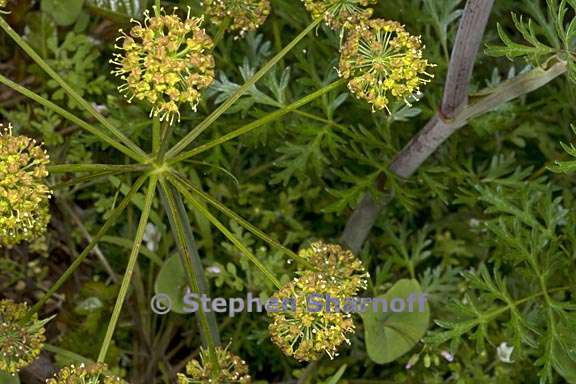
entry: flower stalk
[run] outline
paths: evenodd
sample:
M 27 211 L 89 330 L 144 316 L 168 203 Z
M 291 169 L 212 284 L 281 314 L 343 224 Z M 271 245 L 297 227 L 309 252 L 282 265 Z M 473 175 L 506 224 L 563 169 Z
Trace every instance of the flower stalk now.
M 171 159 L 175 157 L 179 154 L 203 132 L 207 129 L 259 80 L 267 73 L 289 52 L 305 37 L 319 24 L 320 20 L 315 20 L 304 30 L 271 59 L 257 72 L 240 87 L 225 101 L 215 110 L 175 145 L 166 153 L 166 158 Z

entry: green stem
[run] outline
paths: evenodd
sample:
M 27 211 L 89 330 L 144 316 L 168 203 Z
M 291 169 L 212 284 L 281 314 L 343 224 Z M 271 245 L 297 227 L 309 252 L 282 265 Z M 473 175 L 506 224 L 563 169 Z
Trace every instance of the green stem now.
M 160 180 L 161 190 L 161 196 L 165 210 L 170 222 L 178 248 L 182 264 L 187 277 L 190 289 L 194 293 L 200 295 L 207 294 L 208 290 L 204 274 L 204 269 L 196 248 L 194 237 L 182 199 L 175 189 L 162 178 Z M 197 312 L 197 318 L 204 344 L 208 349 L 211 363 L 216 367 L 219 367 L 216 351 L 216 346 L 220 345 L 220 339 L 217 325 L 214 313 L 210 312 L 204 312 L 203 308 L 199 308 Z
M 134 270 L 137 261 L 145 230 L 148 221 L 156 191 L 156 187 L 158 179 L 158 175 L 151 175 L 143 209 L 131 252 L 128 263 L 121 285 L 115 305 L 100 352 L 98 358 L 97 362 L 104 362 L 113 337 L 128 291 Z
M 143 171 L 147 169 L 148 167 L 144 165 L 121 165 L 99 164 L 60 164 L 56 165 L 48 165 L 48 171 L 53 174 L 60 173 L 94 172 L 134 172 Z
M 146 157 L 142 156 L 118 142 L 117 140 L 95 127 L 55 104 L 7 78 L 0 74 L 0 83 L 5 85 L 42 105 L 96 136 L 105 142 L 129 157 L 137 161 L 142 162 L 146 162 Z
M 101 114 L 87 101 L 74 90 L 70 85 L 65 82 L 63 78 L 54 71 L 17 32 L 13 30 L 4 18 L 0 17 L 0 27 L 26 52 L 31 59 L 35 62 L 53 79 L 54 79 L 71 98 L 93 116 L 117 138 L 135 153 L 147 159 L 146 154 L 135 144 L 129 139 L 108 120 Z
M 98 232 L 92 239 L 88 245 L 69 267 L 31 309 L 31 313 L 36 313 L 72 275 L 83 262 L 98 242 L 106 233 L 126 208 L 133 197 L 146 180 L 147 176 L 144 175 L 138 178 L 128 193 L 118 206 L 112 212 L 108 219 Z
M 152 152 L 153 154 L 157 154 L 160 148 L 161 136 L 161 123 L 159 117 L 154 117 L 153 121 L 152 130 Z
M 313 270 L 315 269 L 308 261 L 268 236 L 263 232 L 243 218 L 212 197 L 193 185 L 180 174 L 173 173 L 170 177 L 172 182 L 179 184 L 201 198 L 239 224 L 256 236 L 266 242 L 273 247 L 281 251 L 304 266 L 305 268 Z
M 167 163 L 173 164 L 197 155 L 205 151 L 251 131 L 264 125 L 274 121 L 295 110 L 307 104 L 329 92 L 343 85 L 346 82 L 343 80 L 338 80 L 306 96 L 295 102 L 269 114 L 257 120 L 220 137 L 217 139 L 205 144 L 200 145 L 189 151 L 183 153 L 178 156 L 169 159 Z
M 247 257 L 278 289 L 283 288 L 281 284 L 271 271 L 233 234 L 197 200 L 192 195 L 181 183 L 177 182 L 173 184 L 189 203 L 207 219 L 227 238 L 241 251 L 242 255 Z
M 277 54 L 244 84 L 212 113 L 167 152 L 166 156 L 170 159 L 176 156 L 181 152 L 197 137 L 213 123 L 223 114 L 243 95 L 259 80 L 279 61 L 290 51 L 311 31 L 320 23 L 320 19 L 313 22 L 281 51 Z
M 164 162 L 165 155 L 167 150 L 174 131 L 174 125 L 169 124 L 166 120 L 162 129 L 161 136 L 160 145 L 157 156 L 157 160 L 160 164 Z
M 103 178 L 107 176 L 112 176 L 125 174 L 125 171 L 103 171 L 99 172 L 91 173 L 90 174 L 77 177 L 71 179 L 54 185 L 50 185 L 50 188 L 54 190 L 60 190 L 72 186 L 77 187 L 70 191 L 71 194 L 86 186 L 81 186 L 81 184 L 91 182 L 91 181 L 96 182 L 97 179 L 102 179 L 102 182 L 109 181 L 109 177 L 104 180 Z

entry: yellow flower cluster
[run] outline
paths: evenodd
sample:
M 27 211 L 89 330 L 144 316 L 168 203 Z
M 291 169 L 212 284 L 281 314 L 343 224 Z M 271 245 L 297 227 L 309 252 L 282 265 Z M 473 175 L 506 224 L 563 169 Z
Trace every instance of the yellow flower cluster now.
M 78 366 L 71 365 L 63 368 L 51 378 L 46 381 L 47 384 L 126 384 L 125 381 L 118 377 L 106 374 L 107 366 L 102 363 L 87 364 L 89 365 L 81 364 Z
M 0 0 L 0 8 L 5 7 L 7 4 L 7 0 Z
M 44 321 L 39 321 L 36 314 L 30 317 L 28 316 L 29 310 L 28 306 L 24 303 L 16 303 L 11 300 L 0 300 L 0 371 L 2 371 L 14 374 L 31 363 L 39 356 L 45 340 L 44 331 Z
M 420 93 L 420 86 L 429 82 L 433 76 L 426 71 L 431 66 L 421 53 L 423 48 L 420 37 L 410 35 L 400 23 L 379 19 L 372 19 L 351 31 L 342 49 L 339 67 L 339 76 L 349 80 L 348 87 L 352 93 L 372 104 L 374 110 L 389 110 L 388 106 L 393 99 L 399 99 L 410 105 L 409 98 Z
M 207 349 L 202 348 L 200 352 L 200 361 L 196 360 L 189 361 L 186 366 L 186 374 L 178 373 L 178 384 L 207 383 L 219 384 L 230 383 L 247 384 L 251 383 L 251 378 L 248 372 L 248 367 L 245 361 L 228 351 L 228 347 L 216 347 L 216 353 L 220 370 L 216 374 L 214 367 L 209 358 L 209 353 Z
M 333 298 L 343 298 L 337 286 L 332 284 L 323 274 L 309 271 L 304 273 L 278 291 L 273 297 L 284 307 L 276 312 L 268 312 L 273 319 L 269 326 L 272 341 L 280 348 L 285 355 L 292 356 L 299 361 L 313 361 L 318 359 L 325 353 L 331 358 L 337 357 L 337 348 L 344 342 L 350 343 L 348 336 L 354 332 L 355 328 L 351 315 L 347 313 L 326 310 L 326 294 Z M 322 308 L 319 312 L 309 306 L 309 298 L 313 295 L 319 295 L 314 299 L 315 303 L 321 303 Z
M 298 253 L 304 258 L 309 261 L 316 270 L 299 272 L 299 276 L 283 287 L 273 297 L 274 302 L 278 303 L 278 310 L 268 312 L 272 319 L 269 328 L 272 341 L 281 349 L 283 353 L 300 361 L 314 361 L 326 354 L 331 358 L 337 356 L 337 348 L 344 343 L 350 343 L 349 336 L 355 332 L 355 326 L 351 314 L 346 312 L 340 307 L 336 308 L 337 303 L 343 304 L 347 299 L 351 299 L 362 289 L 366 288 L 368 274 L 360 261 L 349 251 L 339 246 L 317 242 Z
M 190 17 L 189 11 L 186 19 L 182 20 L 176 13 L 168 15 L 162 10 L 153 18 L 146 10 L 144 24 L 137 23 L 128 34 L 124 34 L 118 39 L 123 41 L 122 45 L 117 47 L 123 53 L 116 53 L 113 62 L 118 68 L 112 72 L 127 82 L 118 88 L 130 101 L 134 99 L 147 102 L 152 106 L 151 115 L 158 116 L 172 124 L 175 119 L 180 119 L 180 105 L 186 103 L 190 104 L 194 112 L 201 97 L 200 91 L 210 85 L 214 79 L 214 58 L 211 52 L 214 43 L 201 26 L 203 19 Z
M 376 4 L 378 0 L 303 0 L 305 7 L 312 15 L 314 19 L 324 19 L 327 25 L 333 29 L 350 28 L 369 19 L 374 11 L 370 8 L 363 8 L 371 4 Z
M 329 244 L 319 241 L 311 244 L 310 247 L 302 249 L 299 253 L 300 256 L 308 261 L 330 281 L 330 283 L 338 287 L 342 295 L 353 297 L 361 290 L 366 289 L 369 275 L 366 271 L 361 261 L 349 250 L 345 249 L 339 245 L 333 244 Z
M 49 210 L 49 200 L 51 192 L 44 182 L 48 175 L 47 166 L 49 162 L 49 157 L 44 149 L 33 139 L 23 136 L 13 136 L 11 124 L 6 128 L 0 123 L 0 245 L 7 246 L 16 245 L 23 241 L 29 241 L 44 233 L 50 219 Z
M 206 14 L 213 23 L 218 25 L 225 21 L 230 23 L 228 28 L 232 31 L 237 32 L 242 36 L 247 32 L 257 30 L 265 21 L 270 13 L 271 6 L 269 0 L 205 0 L 201 3 L 204 7 Z

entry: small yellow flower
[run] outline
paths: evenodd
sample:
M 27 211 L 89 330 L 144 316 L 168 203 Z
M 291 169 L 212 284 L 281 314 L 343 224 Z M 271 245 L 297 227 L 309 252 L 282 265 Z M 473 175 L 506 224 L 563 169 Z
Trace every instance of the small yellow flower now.
M 202 348 L 200 352 L 200 361 L 196 360 L 190 360 L 186 366 L 186 374 L 178 373 L 178 384 L 207 383 L 219 384 L 230 383 L 247 384 L 251 383 L 251 378 L 248 372 L 248 367 L 245 361 L 228 351 L 228 347 L 216 347 L 216 353 L 220 369 L 215 377 L 214 367 L 210 361 L 209 354 L 207 349 Z
M 228 19 L 230 23 L 228 28 L 232 31 L 238 32 L 242 36 L 247 32 L 254 31 L 258 29 L 265 21 L 270 13 L 270 4 L 269 0 L 203 0 L 203 4 L 206 14 L 213 23 L 218 25 Z
M 25 303 L 16 303 L 11 300 L 0 300 L 0 371 L 8 372 L 13 374 L 32 363 L 39 356 L 45 340 L 44 329 L 45 321 L 39 321 L 36 314 L 28 318 L 29 308 Z
M 117 47 L 123 53 L 117 53 L 111 62 L 119 68 L 112 72 L 127 82 L 118 88 L 130 101 L 134 99 L 147 102 L 152 106 L 151 115 L 158 116 L 172 124 L 175 119 L 180 119 L 180 105 L 188 102 L 195 111 L 201 96 L 200 91 L 210 85 L 214 79 L 214 58 L 211 52 L 214 43 L 201 26 L 203 19 L 190 17 L 190 10 L 184 21 L 176 13 L 169 15 L 161 10 L 157 16 L 151 17 L 148 11 L 145 12 L 144 26 L 137 22 L 128 35 L 124 34 L 118 39 L 123 41 L 122 45 Z
M 5 7 L 7 4 L 7 0 L 0 0 L 0 8 Z
M 314 19 L 324 19 L 327 25 L 333 29 L 350 28 L 368 20 L 372 16 L 373 10 L 370 8 L 364 8 L 371 4 L 376 4 L 378 0 L 303 0 L 305 7 L 312 15 Z
M 326 353 L 331 359 L 338 355 L 337 350 L 342 343 L 350 343 L 349 336 L 354 333 L 355 328 L 351 314 L 343 312 L 341 307 L 337 312 L 335 305 L 327 302 L 328 294 L 331 301 L 335 299 L 341 300 L 345 299 L 339 286 L 333 284 L 323 273 L 308 271 L 286 285 L 275 294 L 272 299 L 277 303 L 277 307 L 273 311 L 269 311 L 272 321 L 269 326 L 272 341 L 278 346 L 285 355 L 293 357 L 299 361 L 313 361 L 319 359 Z
M 52 377 L 45 382 L 48 384 L 126 384 L 126 382 L 120 378 L 115 376 L 106 374 L 107 366 L 102 363 L 93 363 L 88 365 L 82 364 L 77 366 L 73 365 L 63 368 Z
M 432 65 L 424 58 L 422 51 L 423 47 L 420 37 L 410 35 L 400 23 L 379 19 L 369 20 L 353 30 L 348 37 L 342 49 L 339 67 L 339 76 L 349 80 L 348 87 L 352 93 L 372 104 L 374 110 L 389 110 L 388 106 L 392 100 L 399 99 L 410 105 L 409 98 L 420 93 L 420 86 L 429 82 L 433 75 L 426 72 Z
M 349 250 L 335 244 L 329 244 L 319 241 L 311 244 L 308 248 L 302 249 L 299 253 L 300 256 L 308 261 L 330 281 L 334 285 L 338 286 L 342 295 L 353 297 L 361 290 L 366 289 L 369 275 L 366 271 L 361 261 Z
M 45 180 L 48 175 L 47 166 L 49 162 L 49 157 L 45 150 L 33 139 L 23 136 L 13 136 L 11 124 L 6 128 L 0 123 L 0 245 L 9 246 L 16 245 L 23 241 L 33 240 L 45 232 L 50 219 L 49 208 L 50 189 L 45 185 Z

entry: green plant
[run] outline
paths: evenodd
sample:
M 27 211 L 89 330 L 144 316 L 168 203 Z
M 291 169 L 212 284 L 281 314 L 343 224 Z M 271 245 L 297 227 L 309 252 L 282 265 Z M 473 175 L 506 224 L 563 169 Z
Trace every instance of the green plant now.
M 248 382 L 251 376 L 275 382 L 295 377 L 302 383 L 377 382 L 534 382 L 576 381 L 573 331 L 574 251 L 572 182 L 564 175 L 544 175 L 548 168 L 567 173 L 575 167 L 556 149 L 574 116 L 572 83 L 556 80 L 565 74 L 574 80 L 574 1 L 530 1 L 525 9 L 532 17 L 506 16 L 516 3 L 469 0 L 460 11 L 460 1 L 400 0 L 253 1 L 162 1 L 66 1 L 65 12 L 54 11 L 60 1 L 42 0 L 39 9 L 30 2 L 8 2 L 0 16 L 0 60 L 9 70 L 0 74 L 0 114 L 14 125 L 14 132 L 0 136 L 0 177 L 0 212 L 0 265 L 7 265 L 7 295 L 23 297 L 27 287 L 33 304 L 28 319 L 58 311 L 56 336 L 43 346 L 63 368 L 50 382 L 58 383 L 70 377 L 92 382 L 118 382 L 122 376 L 134 382 Z M 196 295 L 254 293 L 261 299 L 286 299 L 324 292 L 340 299 L 360 294 L 388 302 L 399 297 L 410 303 L 414 293 L 427 293 L 430 302 L 417 313 L 309 313 L 305 305 L 294 312 L 256 316 L 245 311 L 223 320 L 202 308 L 193 316 L 186 313 L 183 297 L 189 292 Z M 498 34 L 504 45 L 492 43 L 497 33 L 488 33 L 488 56 L 477 55 L 491 11 L 499 16 Z M 117 79 L 103 75 L 117 23 L 130 25 L 119 37 L 111 65 Z M 161 298 L 175 313 L 158 316 L 149 308 L 150 300 Z M 33 261 L 55 273 L 31 273 L 24 268 L 35 253 L 50 255 Z M 43 151 L 25 136 L 42 136 L 52 160 L 49 166 Z M 53 224 L 47 232 L 50 189 Z M 13 220 L 24 210 L 35 220 Z M 30 248 L 15 244 L 35 238 Z M 34 104 L 18 103 L 26 96 Z

